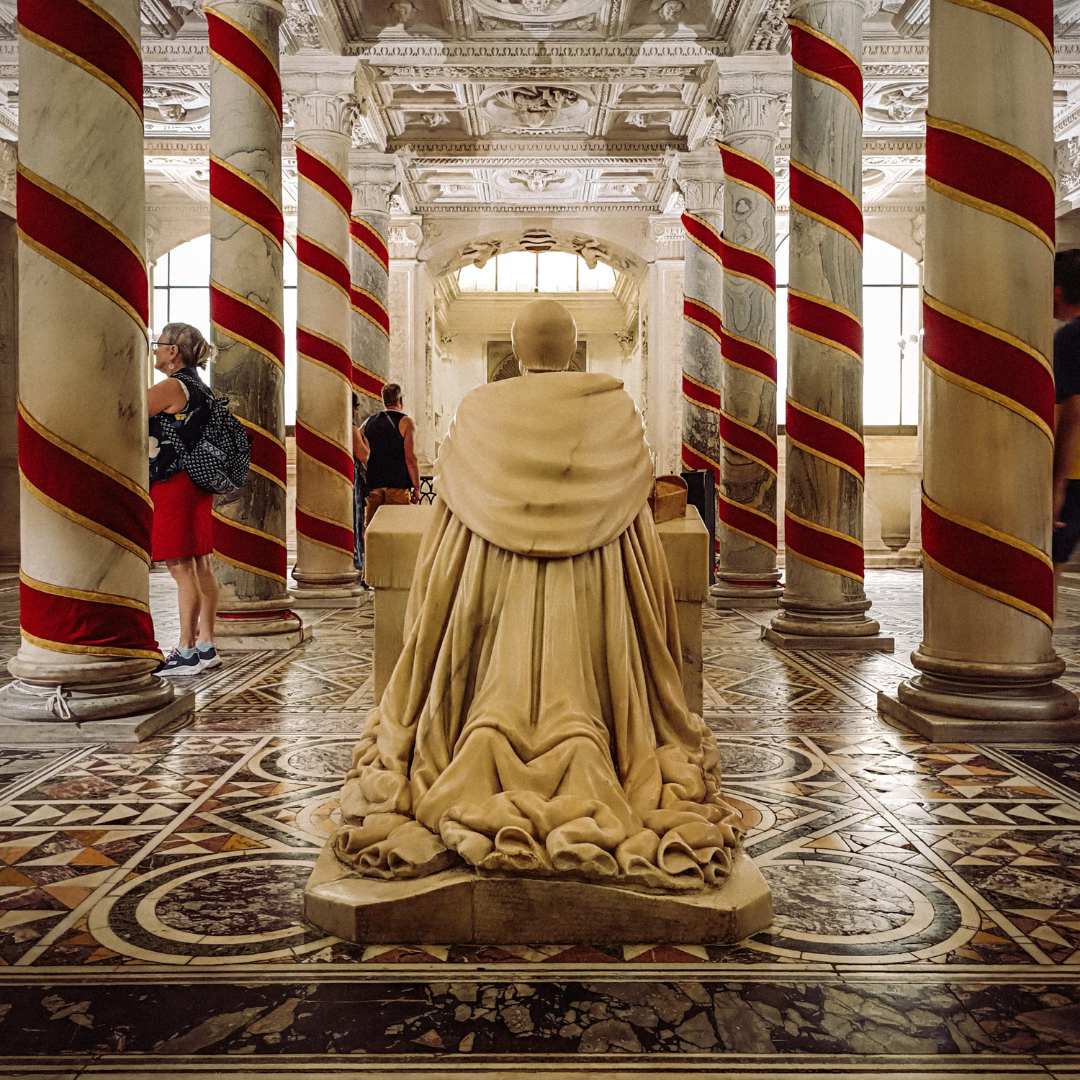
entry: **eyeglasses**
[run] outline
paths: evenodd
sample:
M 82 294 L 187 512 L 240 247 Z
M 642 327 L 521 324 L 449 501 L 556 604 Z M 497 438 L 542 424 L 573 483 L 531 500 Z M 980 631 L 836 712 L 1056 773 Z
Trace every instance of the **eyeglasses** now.
M 174 343 L 162 340 L 157 341 L 152 341 L 150 342 L 152 349 L 160 346 L 171 346 L 176 344 Z

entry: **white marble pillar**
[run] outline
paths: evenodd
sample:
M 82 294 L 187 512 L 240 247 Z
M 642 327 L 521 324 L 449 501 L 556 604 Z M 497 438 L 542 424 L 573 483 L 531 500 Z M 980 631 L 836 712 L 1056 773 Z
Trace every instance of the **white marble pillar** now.
M 721 400 L 722 305 L 723 273 L 722 268 L 723 178 L 719 151 L 711 145 L 682 156 L 679 166 L 679 182 L 685 197 L 685 209 L 682 215 L 685 237 L 684 245 L 682 386 L 683 408 L 681 460 L 684 469 L 711 472 L 720 491 L 722 445 L 720 436 Z
M 389 225 L 388 198 L 396 178 L 393 157 L 372 151 L 354 151 L 350 158 L 349 173 L 353 196 L 351 234 L 353 388 L 359 403 L 356 410 L 357 422 L 382 409 L 381 388 L 388 381 L 391 325 L 389 310 Z
M 926 156 L 927 195 L 924 294 L 923 484 L 921 534 L 924 555 L 923 640 L 911 659 L 920 673 L 878 699 L 882 713 L 937 741 L 1076 741 L 1080 736 L 1077 696 L 1054 682 L 1066 666 L 1053 649 L 1054 580 L 1051 562 L 1054 394 L 1051 327 L 1055 218 L 1053 122 L 1053 10 L 1050 0 L 1022 6 L 934 4 Z
M 138 0 L 101 0 L 60 20 L 40 1 L 19 4 L 20 138 L 17 190 L 20 280 L 18 417 L 17 424 L 21 494 L 20 648 L 8 667 L 15 680 L 0 691 L 0 739 L 139 738 L 174 714 L 173 688 L 153 674 L 160 660 L 148 604 L 152 504 L 149 498 L 145 366 L 149 298 L 145 262 L 142 81 Z M 191 710 L 190 694 L 180 708 Z
M 347 169 L 352 127 L 357 105 L 350 74 L 291 74 L 289 98 L 294 118 L 299 188 L 297 248 L 298 272 L 298 403 L 296 421 L 297 473 L 296 502 L 297 561 L 293 571 L 295 606 L 354 606 L 361 594 L 354 565 L 354 478 L 352 444 L 352 385 L 349 229 L 352 201 Z
M 219 500 L 215 508 L 215 552 L 222 591 L 217 634 L 230 649 L 287 649 L 302 641 L 302 623 L 290 609 L 291 599 L 286 588 L 286 461 L 284 437 L 284 354 L 282 258 L 284 230 L 281 202 L 282 91 L 278 69 L 279 27 L 284 11 L 281 0 L 204 0 L 211 56 L 210 184 L 211 196 L 211 317 L 214 342 L 218 350 L 214 371 L 215 388 L 228 394 L 252 436 L 252 472 L 247 485 L 235 498 Z
M 790 171 L 790 247 L 788 313 L 788 399 L 786 408 L 785 587 L 781 609 L 765 636 L 783 647 L 891 651 L 893 643 L 866 614 L 862 528 L 865 465 L 862 431 L 862 82 L 861 67 L 863 0 L 796 0 L 789 19 L 792 37 L 792 133 Z
M 775 607 L 782 592 L 777 564 L 777 463 L 775 321 L 775 190 L 773 160 L 783 97 L 753 89 L 727 95 L 721 102 L 723 136 L 719 147 L 724 167 L 723 298 L 723 342 L 720 431 L 723 447 L 718 503 L 718 571 L 712 597 L 717 607 Z
M 655 216 L 650 219 L 650 258 L 644 278 L 642 356 L 647 394 L 643 401 L 647 436 L 657 475 L 678 473 L 680 469 L 682 434 L 682 367 L 674 360 L 682 354 L 683 323 L 680 312 L 683 298 L 684 232 L 679 216 Z

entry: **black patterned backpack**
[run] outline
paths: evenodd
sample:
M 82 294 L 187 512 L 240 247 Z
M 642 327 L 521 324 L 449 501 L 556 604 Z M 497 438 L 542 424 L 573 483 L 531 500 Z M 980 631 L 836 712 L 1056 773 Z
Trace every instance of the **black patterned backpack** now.
M 197 486 L 208 492 L 222 494 L 237 490 L 246 484 L 250 467 L 251 441 L 249 433 L 231 412 L 228 397 L 212 393 L 192 368 L 184 368 L 174 374 L 185 385 L 189 394 L 189 407 L 173 429 L 182 448 L 179 454 L 180 464 Z

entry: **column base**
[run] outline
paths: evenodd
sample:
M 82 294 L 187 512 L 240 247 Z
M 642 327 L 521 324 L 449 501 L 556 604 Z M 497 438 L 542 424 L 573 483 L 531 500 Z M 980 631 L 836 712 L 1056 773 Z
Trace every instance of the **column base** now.
M 289 651 L 310 638 L 312 632 L 292 610 L 280 606 L 280 602 L 254 602 L 260 606 L 233 612 L 219 612 L 215 627 L 216 636 L 224 652 Z
M 298 585 L 291 590 L 291 607 L 301 609 L 356 608 L 367 590 L 358 585 L 340 586 L 318 586 L 306 587 Z
M 763 638 L 781 648 L 797 650 L 844 651 L 874 651 L 893 652 L 895 647 L 894 639 L 880 634 L 879 623 L 863 614 L 870 606 L 869 601 L 856 601 L 847 605 L 847 610 L 834 611 L 827 608 L 796 608 L 786 600 L 782 602 L 783 611 L 772 620 L 770 627 L 763 631 Z
M 195 694 L 189 691 L 168 697 L 163 703 L 131 715 L 108 715 L 86 718 L 80 714 L 80 706 L 91 703 L 97 709 L 118 698 L 72 691 L 64 700 L 72 715 L 71 719 L 59 718 L 48 704 L 56 699 L 51 688 L 29 686 L 17 680 L 0 691 L 0 744 L 76 744 L 111 742 L 142 742 L 168 727 L 179 727 L 190 721 L 194 714 Z M 165 688 L 172 692 L 172 687 L 164 682 Z
M 783 593 L 782 587 L 768 588 L 740 588 L 727 584 L 720 584 L 710 587 L 708 603 L 714 608 L 723 610 L 730 609 L 762 610 L 775 609 L 779 606 L 779 600 Z
M 901 691 L 915 680 L 906 680 L 894 693 L 880 692 L 876 701 L 879 714 L 924 736 L 933 742 L 954 743 L 1080 742 L 1080 718 L 1076 696 L 1070 692 L 1054 685 L 1055 694 L 1049 696 L 1046 704 L 1056 703 L 1060 707 L 1068 708 L 1070 698 L 1072 714 L 1039 718 L 1030 707 L 1021 715 L 1007 716 L 1009 700 L 972 695 L 967 702 L 967 715 L 953 715 L 915 707 L 901 700 Z M 965 705 L 959 697 L 951 704 L 960 710 Z

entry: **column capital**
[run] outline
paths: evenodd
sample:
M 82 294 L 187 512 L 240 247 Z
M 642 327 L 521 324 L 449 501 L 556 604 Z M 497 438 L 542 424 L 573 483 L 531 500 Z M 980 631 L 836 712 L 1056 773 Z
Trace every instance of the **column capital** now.
M 371 211 L 387 213 L 390 197 L 397 185 L 396 159 L 394 155 L 375 152 L 353 150 L 349 157 L 349 181 L 353 191 L 354 212 Z
M 781 122 L 788 105 L 789 97 L 788 88 L 783 86 L 775 77 L 763 76 L 745 80 L 749 85 L 744 86 L 736 85 L 718 98 L 717 113 L 720 123 L 716 136 L 721 139 L 742 135 L 761 136 L 776 140 Z
M 294 118 L 296 139 L 301 142 L 310 135 L 332 133 L 351 140 L 354 123 L 360 111 L 359 100 L 350 92 L 336 92 L 332 90 L 312 89 L 302 92 L 297 92 L 289 88 L 284 95 L 285 110 Z
M 662 214 L 649 217 L 649 236 L 651 251 L 650 261 L 665 259 L 682 259 L 684 255 L 684 244 L 685 234 L 679 215 Z
M 418 259 L 420 250 L 424 242 L 423 227 L 423 219 L 419 216 L 412 215 L 404 217 L 395 217 L 391 222 L 389 233 L 389 251 L 391 259 Z
M 724 181 L 721 157 L 714 145 L 710 144 L 697 150 L 679 155 L 677 182 L 688 210 L 721 210 Z

